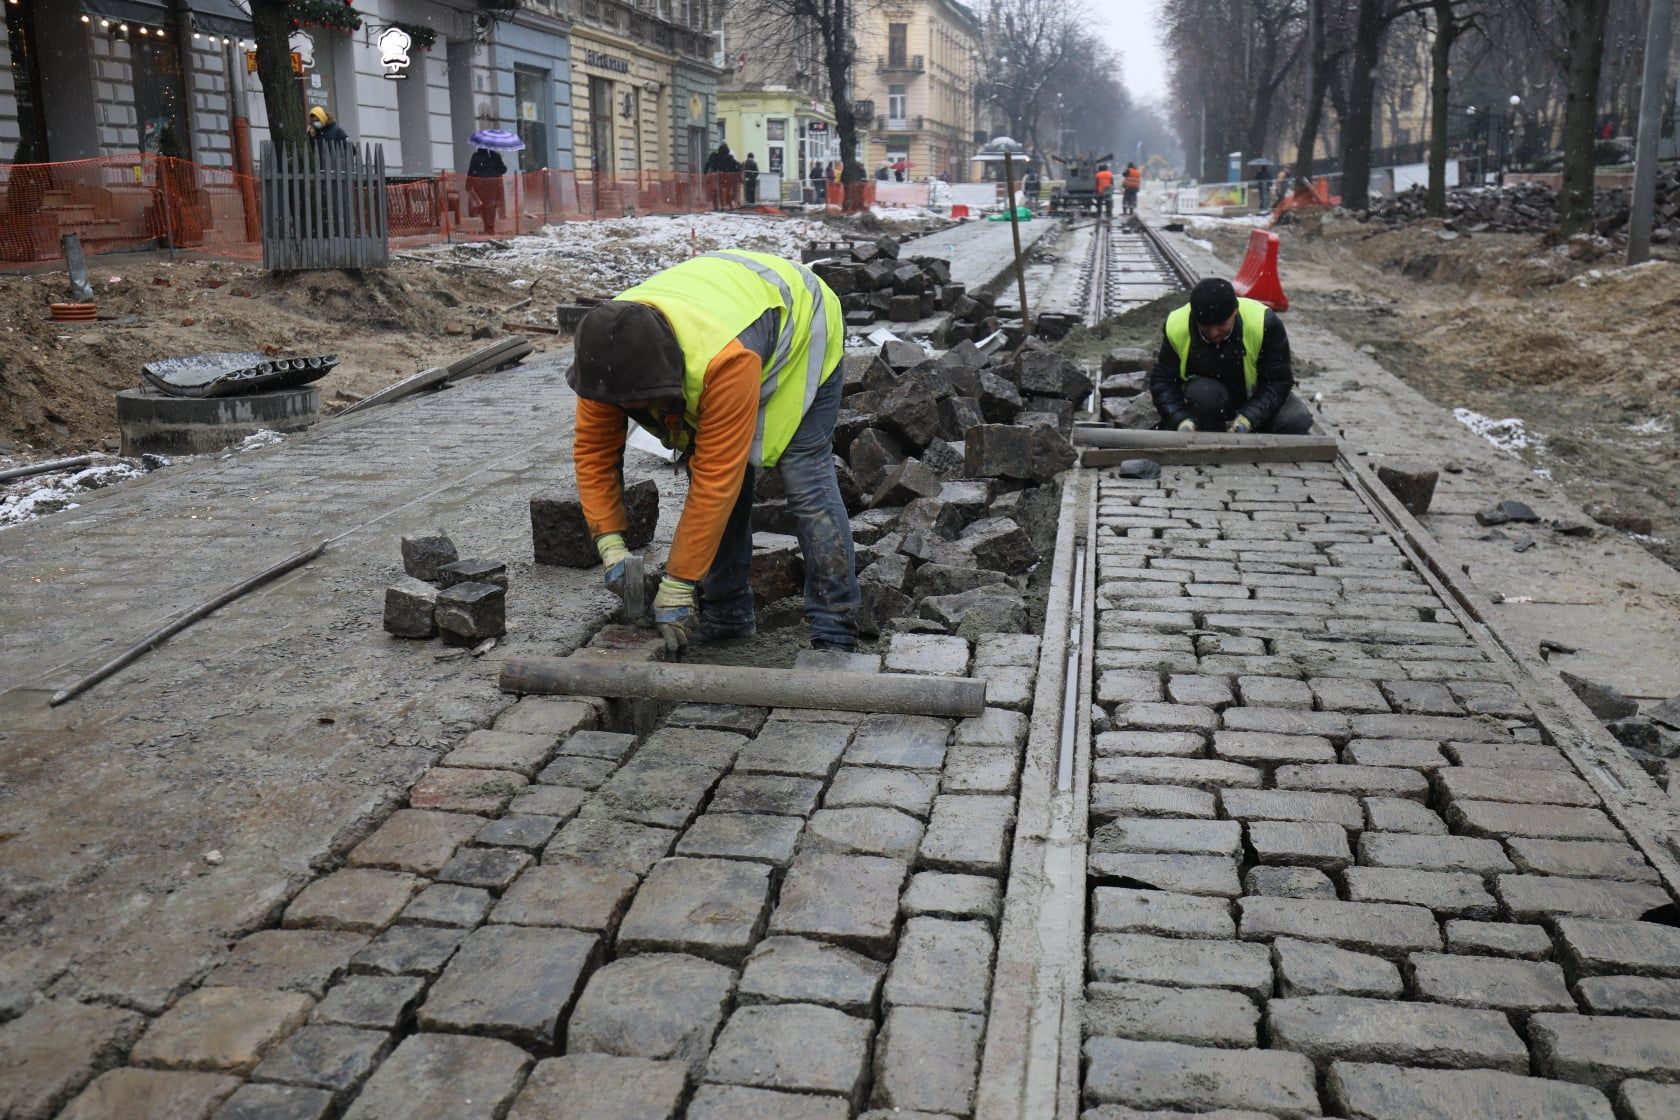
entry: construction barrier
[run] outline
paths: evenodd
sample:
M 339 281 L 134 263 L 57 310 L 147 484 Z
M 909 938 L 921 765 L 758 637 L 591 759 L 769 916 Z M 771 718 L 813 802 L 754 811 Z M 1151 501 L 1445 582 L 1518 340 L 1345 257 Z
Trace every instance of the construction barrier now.
M 209 256 L 253 261 L 262 259 L 261 206 L 257 179 L 152 153 L 49 164 L 0 164 L 0 270 L 62 259 L 60 236 L 76 232 L 87 256 L 150 249 L 178 249 Z M 534 233 L 548 225 L 577 220 L 746 209 L 741 175 L 646 171 L 608 175 L 547 169 L 479 180 L 451 171 L 424 178 L 389 178 L 386 191 L 390 247 L 397 250 Z M 876 204 L 874 182 L 819 184 L 822 204 L 833 211 L 858 211 Z M 761 201 L 753 212 L 778 213 Z
M 1233 282 L 1236 294 L 1263 302 L 1277 312 L 1288 311 L 1289 301 L 1283 290 L 1278 270 L 1280 240 L 1276 233 L 1256 229 L 1251 231 L 1245 257 Z

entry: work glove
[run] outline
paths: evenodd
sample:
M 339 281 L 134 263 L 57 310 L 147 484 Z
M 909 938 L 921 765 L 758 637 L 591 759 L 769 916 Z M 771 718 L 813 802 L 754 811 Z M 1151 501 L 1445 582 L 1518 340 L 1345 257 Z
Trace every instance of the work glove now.
M 626 566 L 624 562 L 630 557 L 631 551 L 626 544 L 622 535 L 618 533 L 606 533 L 597 538 L 595 544 L 601 560 L 606 569 L 605 582 L 607 588 L 620 598 L 626 598 Z
M 695 583 L 666 575 L 661 580 L 653 602 L 653 619 L 668 653 L 679 654 L 686 650 L 690 636 L 697 622 Z
M 1249 434 L 1253 432 L 1254 425 L 1252 421 L 1247 415 L 1239 414 L 1228 426 L 1228 432 L 1239 434 Z
M 1198 430 L 1194 419 L 1185 419 L 1178 425 L 1177 430 L 1180 432 L 1194 432 Z

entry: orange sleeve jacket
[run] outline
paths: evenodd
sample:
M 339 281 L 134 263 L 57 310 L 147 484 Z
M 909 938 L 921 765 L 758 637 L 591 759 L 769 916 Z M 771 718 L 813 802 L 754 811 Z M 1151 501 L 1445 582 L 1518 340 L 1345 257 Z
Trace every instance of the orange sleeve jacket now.
M 1114 178 L 1112 172 L 1105 170 L 1096 172 L 1095 181 L 1097 187 L 1098 193 L 1106 193 L 1111 190 Z
M 698 409 L 698 429 L 688 464 L 690 487 L 665 567 L 668 576 L 698 582 L 710 569 L 743 483 L 757 425 L 762 364 L 759 355 L 732 340 L 709 364 Z M 574 461 L 581 506 L 591 537 L 627 530 L 628 523 L 622 497 L 622 461 L 629 420 L 625 412 L 612 405 L 579 398 L 577 402 L 574 447 Z

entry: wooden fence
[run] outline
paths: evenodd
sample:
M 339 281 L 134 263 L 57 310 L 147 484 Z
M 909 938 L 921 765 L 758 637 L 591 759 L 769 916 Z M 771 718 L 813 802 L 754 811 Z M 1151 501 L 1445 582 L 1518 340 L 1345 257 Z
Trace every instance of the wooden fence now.
M 389 261 L 386 180 L 383 149 L 377 145 L 359 149 L 349 144 L 276 148 L 272 142 L 262 143 L 260 176 L 264 267 L 272 271 L 385 267 Z

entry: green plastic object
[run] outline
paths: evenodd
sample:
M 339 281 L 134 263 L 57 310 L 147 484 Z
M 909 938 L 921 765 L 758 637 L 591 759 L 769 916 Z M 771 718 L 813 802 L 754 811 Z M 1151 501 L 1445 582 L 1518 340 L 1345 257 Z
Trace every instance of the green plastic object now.
M 1032 210 L 1028 207 L 1023 206 L 1016 209 L 1015 216 L 1019 221 L 1025 221 L 1032 220 L 1033 216 Z M 1006 211 L 988 217 L 987 221 L 1008 221 L 1010 217 L 1009 213 Z

